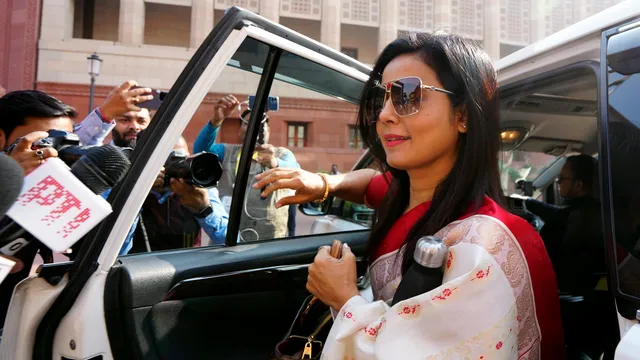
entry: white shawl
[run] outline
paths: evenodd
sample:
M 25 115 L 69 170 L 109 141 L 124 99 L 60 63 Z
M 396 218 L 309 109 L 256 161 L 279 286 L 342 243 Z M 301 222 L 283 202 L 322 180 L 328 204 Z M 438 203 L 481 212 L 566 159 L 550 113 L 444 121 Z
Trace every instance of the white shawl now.
M 396 251 L 377 259 L 370 267 L 371 279 L 375 302 L 370 303 L 361 296 L 352 297 L 338 313 L 323 350 L 321 359 L 539 359 L 541 333 L 536 317 L 531 279 L 523 252 L 510 230 L 500 220 L 484 215 L 477 215 L 451 224 L 435 234 L 447 241 L 447 235 L 453 231 L 462 235 L 451 245 L 444 273 L 443 285 L 429 292 L 398 303 L 392 307 L 388 306 L 401 279 L 401 260 Z

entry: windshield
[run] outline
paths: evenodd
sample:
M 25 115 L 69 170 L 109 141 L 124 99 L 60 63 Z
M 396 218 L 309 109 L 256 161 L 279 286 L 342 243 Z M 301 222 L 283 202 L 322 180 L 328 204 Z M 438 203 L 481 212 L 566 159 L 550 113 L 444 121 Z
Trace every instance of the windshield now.
M 518 150 L 506 151 L 501 152 L 499 162 L 501 178 L 501 185 L 505 195 L 509 195 L 517 193 L 516 186 L 516 182 L 520 180 L 533 181 L 558 159 L 558 157 L 542 153 L 522 151 Z M 540 190 L 535 190 L 533 196 L 535 199 L 541 195 Z

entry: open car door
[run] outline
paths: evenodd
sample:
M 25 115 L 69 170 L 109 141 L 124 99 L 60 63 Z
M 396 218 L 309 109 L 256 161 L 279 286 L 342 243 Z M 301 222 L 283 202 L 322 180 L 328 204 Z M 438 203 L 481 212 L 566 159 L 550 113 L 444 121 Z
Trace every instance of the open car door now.
M 637 163 L 640 156 L 640 104 L 637 99 L 640 88 L 640 18 L 604 32 L 602 37 L 601 58 L 601 79 L 599 92 L 600 100 L 600 134 L 601 149 L 600 170 L 603 199 L 603 206 L 605 237 L 607 241 L 607 252 L 609 272 L 609 288 L 615 297 L 620 331 L 620 339 L 615 356 L 616 360 L 636 359 L 640 353 L 640 280 L 640 168 Z
M 236 74 L 251 73 L 255 78 L 255 102 L 243 146 L 253 150 L 257 140 L 262 113 L 275 90 L 320 94 L 340 104 L 354 108 L 370 69 L 343 54 L 247 11 L 232 7 L 197 51 L 175 83 L 131 156 L 132 167 L 124 179 L 109 195 L 114 212 L 86 236 L 74 263 L 44 265 L 37 276 L 24 282 L 16 289 L 5 326 L 2 347 L 2 359 L 231 359 L 266 358 L 285 334 L 307 293 L 305 289 L 307 270 L 319 247 L 337 239 L 347 242 L 359 258 L 359 274 L 364 275 L 363 257 L 369 232 L 365 226 L 355 226 L 340 232 L 314 232 L 293 238 L 270 238 L 241 243 L 240 222 L 246 211 L 245 196 L 254 175 L 249 173 L 252 151 L 243 151 L 238 156 L 237 179 L 234 185 L 225 243 L 221 245 L 118 256 L 161 167 L 190 120 L 225 69 L 233 68 Z

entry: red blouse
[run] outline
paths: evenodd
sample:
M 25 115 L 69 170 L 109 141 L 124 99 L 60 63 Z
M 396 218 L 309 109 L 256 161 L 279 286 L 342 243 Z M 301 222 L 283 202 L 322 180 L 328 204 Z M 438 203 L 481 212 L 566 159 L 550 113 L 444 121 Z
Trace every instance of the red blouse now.
M 523 219 L 510 213 L 501 207 L 488 197 L 485 197 L 481 207 L 462 216 L 458 221 L 478 214 L 490 216 L 502 222 L 513 234 L 523 251 L 531 277 L 537 316 L 542 335 L 541 344 L 542 355 L 540 359 L 565 359 L 565 349 L 564 338 L 561 320 L 559 298 L 556 279 L 554 271 L 542 240 L 539 235 L 531 225 Z M 372 261 L 383 255 L 399 249 L 402 245 L 410 230 L 425 212 L 429 209 L 431 202 L 426 202 L 404 213 L 393 226 L 376 251 Z M 379 208 L 389 187 L 390 182 L 381 175 L 373 178 L 366 191 L 366 201 L 368 205 L 375 209 Z

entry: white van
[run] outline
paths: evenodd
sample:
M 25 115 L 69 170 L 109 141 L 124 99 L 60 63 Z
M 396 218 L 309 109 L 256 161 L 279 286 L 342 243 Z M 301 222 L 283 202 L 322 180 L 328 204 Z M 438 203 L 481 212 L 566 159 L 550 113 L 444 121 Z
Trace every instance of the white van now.
M 311 235 L 253 243 L 236 243 L 243 198 L 248 179 L 249 156 L 240 159 L 225 245 L 117 256 L 159 169 L 185 127 L 223 70 L 231 67 L 256 75 L 256 108 L 265 108 L 272 86 L 295 86 L 355 105 L 370 68 L 332 49 L 243 9 L 230 9 L 186 67 L 165 100 L 132 157 L 132 167 L 123 181 L 109 196 L 114 212 L 86 237 L 74 263 L 44 265 L 36 275 L 17 285 L 5 324 L 0 351 L 0 359 L 244 359 L 267 358 L 290 324 L 282 318 L 292 320 L 306 294 L 307 265 L 311 263 L 318 247 L 337 237 L 349 243 L 356 254 L 365 253 L 371 211 L 341 201 L 319 209 L 302 206 L 303 213 L 332 216 L 319 219 Z M 576 339 L 601 352 L 594 357 L 622 360 L 640 358 L 640 329 L 637 312 L 640 307 L 640 207 L 635 190 L 640 182 L 640 153 L 634 151 L 640 148 L 640 31 L 640 7 L 637 0 L 628 0 L 498 61 L 503 131 L 508 134 L 503 153 L 503 182 L 511 210 L 540 227 L 542 223 L 528 212 L 521 199 L 523 195 L 552 204 L 561 204 L 555 183 L 565 156 L 577 153 L 597 156 L 599 163 L 598 196 L 602 207 L 603 242 L 608 264 L 594 293 L 600 307 L 585 307 L 586 297 L 560 294 L 573 327 L 565 331 L 567 339 Z M 244 146 L 248 147 L 258 134 L 258 116 L 250 122 Z M 366 154 L 355 168 L 370 166 L 372 158 Z M 359 258 L 359 273 L 364 275 L 367 265 Z

